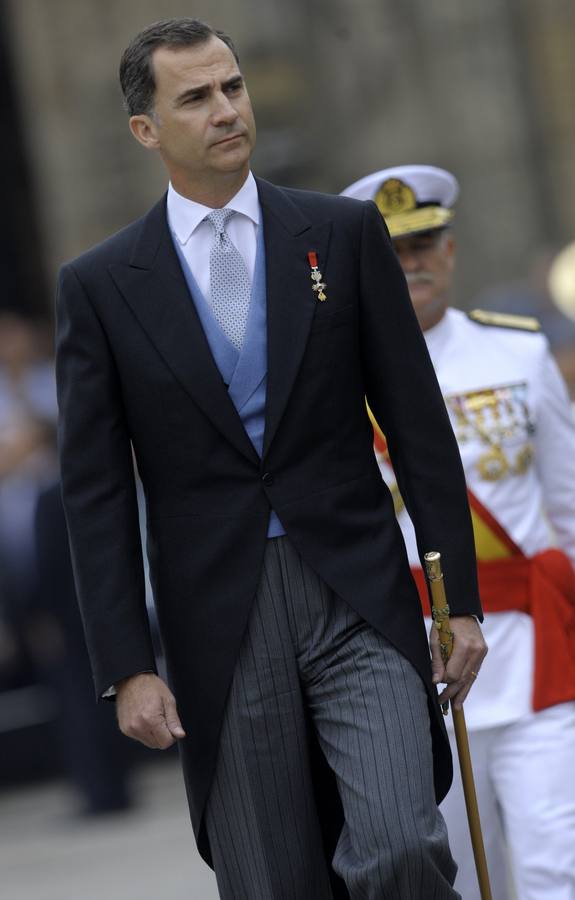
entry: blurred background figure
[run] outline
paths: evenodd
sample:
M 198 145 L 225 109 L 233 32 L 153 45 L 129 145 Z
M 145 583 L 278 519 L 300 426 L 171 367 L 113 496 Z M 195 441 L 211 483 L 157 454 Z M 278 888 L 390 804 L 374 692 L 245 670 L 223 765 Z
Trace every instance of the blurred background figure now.
M 26 626 L 37 595 L 34 537 L 34 516 L 38 494 L 45 483 L 55 476 L 55 429 L 56 407 L 52 366 L 47 356 L 44 333 L 39 325 L 14 312 L 0 313 L 0 620 L 3 624 L 4 641 L 0 637 L 0 686 L 21 687 L 20 672 L 31 664 L 29 647 L 25 637 Z
M 55 430 L 56 408 L 52 365 L 46 358 L 46 348 L 42 346 L 42 334 L 37 326 L 14 313 L 0 314 L 0 588 L 15 619 L 25 609 L 34 588 L 33 545 L 33 520 L 38 491 L 45 482 L 53 477 L 55 469 Z
M 13 311 L 0 314 L 0 592 L 4 640 L 5 672 L 26 668 L 44 692 L 19 694 L 22 707 L 28 705 L 28 720 L 44 718 L 37 702 L 45 705 L 44 716 L 53 719 L 56 737 L 54 753 L 80 794 L 79 808 L 87 815 L 128 809 L 130 801 L 127 783 L 128 744 L 118 733 L 113 708 L 96 707 L 84 640 L 73 584 L 65 524 L 56 477 L 55 440 L 56 400 L 50 336 L 43 323 L 26 319 Z
M 520 900 L 548 900 L 575 896 L 575 780 L 572 776 L 575 742 L 575 427 L 567 391 L 536 318 L 476 310 L 467 314 L 450 306 L 456 247 L 451 227 L 459 186 L 453 174 L 436 167 L 411 165 L 386 169 L 360 179 L 343 193 L 361 199 L 375 201 L 386 222 L 409 287 L 412 303 L 425 337 L 459 445 L 466 476 L 478 562 L 479 588 L 485 615 L 484 634 L 490 650 L 465 705 L 483 831 L 494 899 L 509 899 L 506 861 L 510 861 L 515 887 Z M 447 823 L 453 855 L 459 867 L 455 886 L 466 900 L 480 900 L 460 777 L 457 771 L 452 788 L 441 807 Z M 414 531 L 396 485 L 384 435 L 375 422 L 376 448 L 383 476 L 390 483 L 412 568 L 427 615 L 430 607 Z
M 571 327 L 570 331 L 566 328 L 566 332 L 572 335 L 575 331 L 575 242 L 574 240 L 553 257 L 547 275 L 547 290 L 552 301 L 564 320 L 569 319 Z M 571 398 L 575 401 L 575 342 L 573 338 L 563 348 L 559 347 L 556 351 L 558 362 L 570 389 Z
M 561 250 L 553 259 L 548 276 L 548 289 L 558 309 L 571 320 L 575 320 L 575 240 Z
M 60 749 L 66 770 L 80 797 L 80 812 L 88 816 L 128 811 L 132 802 L 129 780 L 130 744 L 124 740 L 117 727 L 114 705 L 110 703 L 96 704 L 91 674 L 74 585 L 65 520 L 59 484 L 55 483 L 40 494 L 36 512 L 37 575 L 39 586 L 36 605 L 31 615 L 30 630 L 34 655 L 42 677 L 53 687 L 58 700 L 57 719 Z

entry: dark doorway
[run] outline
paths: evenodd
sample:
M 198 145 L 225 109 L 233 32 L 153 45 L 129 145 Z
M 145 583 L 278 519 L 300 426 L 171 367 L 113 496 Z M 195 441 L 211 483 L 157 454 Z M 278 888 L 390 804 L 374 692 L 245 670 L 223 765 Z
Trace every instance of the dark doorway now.
M 49 306 L 36 208 L 16 91 L 10 37 L 10 22 L 4 5 L 0 5 L 0 132 L 1 136 L 0 149 L 0 311 L 10 310 L 27 316 L 44 317 L 49 315 Z

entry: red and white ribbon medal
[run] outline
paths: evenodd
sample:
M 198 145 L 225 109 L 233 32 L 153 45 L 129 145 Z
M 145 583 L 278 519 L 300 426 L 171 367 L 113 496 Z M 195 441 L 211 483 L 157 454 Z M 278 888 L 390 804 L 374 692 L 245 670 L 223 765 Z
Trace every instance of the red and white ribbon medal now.
M 323 282 L 323 278 L 322 274 L 319 270 L 318 265 L 317 253 L 315 251 L 311 251 L 307 254 L 311 270 L 312 288 L 320 302 L 324 302 L 327 298 L 325 291 L 327 285 Z

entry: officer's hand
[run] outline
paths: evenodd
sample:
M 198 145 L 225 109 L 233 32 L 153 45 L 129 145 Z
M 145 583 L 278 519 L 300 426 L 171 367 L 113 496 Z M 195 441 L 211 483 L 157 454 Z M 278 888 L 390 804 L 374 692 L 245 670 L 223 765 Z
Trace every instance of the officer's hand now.
M 451 699 L 455 708 L 460 709 L 476 678 L 488 649 L 479 624 L 473 616 L 450 617 L 450 623 L 454 638 L 452 654 L 446 667 L 441 659 L 439 635 L 435 626 L 431 627 L 430 642 L 432 657 L 433 684 L 445 683 L 447 685 L 439 696 L 439 702 L 444 703 Z
M 186 737 L 177 712 L 175 698 L 163 680 L 153 673 L 141 673 L 126 679 L 118 683 L 116 699 L 117 714 L 120 730 L 127 736 L 139 741 L 151 749 L 167 749 L 178 739 Z

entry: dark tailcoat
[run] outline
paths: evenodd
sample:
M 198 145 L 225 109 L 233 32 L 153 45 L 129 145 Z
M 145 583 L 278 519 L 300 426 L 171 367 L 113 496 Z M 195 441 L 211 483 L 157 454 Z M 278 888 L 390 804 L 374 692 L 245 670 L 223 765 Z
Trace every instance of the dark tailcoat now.
M 144 486 L 147 506 L 147 548 L 159 620 L 172 684 L 187 737 L 181 747 L 192 819 L 204 856 L 209 853 L 199 829 L 213 769 L 222 715 L 238 650 L 260 574 L 270 507 L 276 510 L 294 546 L 326 583 L 412 660 L 428 687 L 435 749 L 435 777 L 438 798 L 444 796 L 451 779 L 451 760 L 430 677 L 429 651 L 420 608 L 390 496 L 377 468 L 365 397 L 385 432 L 402 493 L 416 526 L 421 551 L 441 550 L 452 613 L 479 613 L 472 534 L 459 453 L 403 277 L 374 204 L 276 187 L 258 180 L 266 252 L 268 344 L 267 408 L 263 457 L 256 455 L 211 355 L 172 243 L 163 200 L 141 219 L 62 269 L 58 297 L 58 371 L 63 489 L 78 590 L 98 694 L 123 677 L 155 667 L 145 608 L 132 447 Z M 314 250 L 326 285 L 327 300 L 320 303 L 312 289 L 308 252 Z

